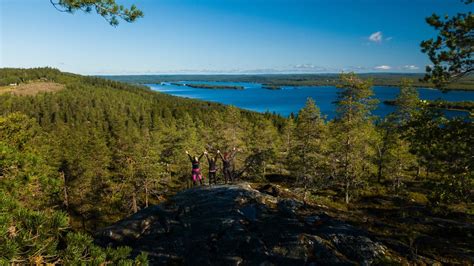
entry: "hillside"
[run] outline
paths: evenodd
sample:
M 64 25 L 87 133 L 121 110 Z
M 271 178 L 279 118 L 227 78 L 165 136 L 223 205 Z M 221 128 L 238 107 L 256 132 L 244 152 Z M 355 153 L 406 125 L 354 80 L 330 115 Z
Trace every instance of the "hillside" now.
M 31 69 L 0 69 L 0 84 L 22 88 L 35 84 L 55 84 L 57 89 L 24 94 L 0 93 L 0 235 L 0 264 L 23 263 L 99 264 L 144 263 L 147 255 L 143 253 L 131 260 L 140 251 L 149 251 L 152 262 L 165 259 L 148 245 L 160 246 L 179 261 L 189 258 L 184 252 L 191 249 L 181 232 L 201 243 L 203 236 L 197 232 L 222 232 L 214 226 L 228 219 L 233 226 L 229 230 L 242 246 L 244 253 L 232 254 L 234 242 L 217 233 L 218 242 L 227 243 L 221 254 L 254 263 L 261 254 L 267 260 L 285 263 L 315 261 L 321 256 L 348 262 L 376 261 L 371 252 L 366 259 L 355 254 L 365 253 L 365 246 L 357 246 L 356 251 L 337 244 L 352 240 L 373 247 L 383 246 L 396 261 L 404 259 L 423 262 L 464 263 L 472 261 L 473 186 L 474 122 L 464 118 L 448 119 L 434 109 L 420 106 L 415 89 L 409 85 L 402 87 L 394 113 L 386 120 L 378 119 L 371 114 L 374 103 L 370 84 L 353 74 L 341 76 L 342 88 L 337 100 L 338 117 L 327 121 L 311 98 L 295 117 L 284 118 L 277 115 L 257 113 L 219 104 L 170 96 L 152 91 L 148 87 L 62 72 L 49 68 Z M 206 150 L 211 157 L 232 153 L 233 162 L 227 172 L 239 181 L 250 182 L 258 192 L 246 185 L 191 189 L 191 163 L 186 153 L 199 158 Z M 166 246 L 160 226 L 144 234 L 139 242 L 99 239 L 105 247 L 109 241 L 116 245 L 126 244 L 133 247 L 102 248 L 94 244 L 92 234 L 101 228 L 118 228 L 114 237 L 122 231 L 135 234 L 133 228 L 118 229 L 129 221 L 150 215 L 155 209 L 172 216 L 160 222 L 179 233 L 169 235 L 178 247 Z M 358 237 L 346 236 L 334 238 L 328 229 L 349 228 Z M 207 185 L 208 161 L 202 156 L 200 167 Z M 218 156 L 217 180 L 222 185 L 223 160 Z M 173 201 L 183 206 L 194 206 L 185 217 Z M 183 227 L 179 220 L 180 215 L 185 222 L 198 227 L 198 231 Z M 160 237 L 155 245 L 146 235 Z M 236 203 L 240 197 L 254 204 Z M 308 219 L 317 223 L 316 227 L 305 224 Z M 313 255 L 317 250 L 330 250 L 323 254 Z M 274 239 L 274 233 L 281 232 L 282 238 Z M 202 258 L 204 263 L 213 257 L 207 255 Z M 316 242 L 321 243 L 321 249 L 314 248 Z
M 65 87 L 61 84 L 52 82 L 43 81 L 39 80 L 40 81 L 32 81 L 27 83 L 23 83 L 18 85 L 15 83 L 11 84 L 13 85 L 3 86 L 0 87 L 0 94 L 9 93 L 15 95 L 25 96 L 30 95 L 35 95 L 39 93 L 50 92 L 55 92 L 63 89 Z
M 197 153 L 206 147 L 205 141 L 211 139 L 223 149 L 228 149 L 230 145 L 237 145 L 241 140 L 237 139 L 232 143 L 227 143 L 224 138 L 235 126 L 231 125 L 235 120 L 241 121 L 242 125 L 250 129 L 253 123 L 269 122 L 268 127 L 275 128 L 284 118 L 270 115 L 265 116 L 257 113 L 227 107 L 219 104 L 175 97 L 151 91 L 145 87 L 60 72 L 54 69 L 41 68 L 37 69 L 0 69 L 0 85 L 17 79 L 18 84 L 15 89 L 29 87 L 33 84 L 57 84 L 63 89 L 55 92 L 34 94 L 6 93 L 0 95 L 0 115 L 20 113 L 34 119 L 36 125 L 40 130 L 36 133 L 34 146 L 43 152 L 49 164 L 63 175 L 69 189 L 68 201 L 68 212 L 73 216 L 73 225 L 92 229 L 113 217 L 120 218 L 129 213 L 129 202 L 133 201 L 130 192 L 135 189 L 137 194 L 135 201 L 142 202 L 150 195 L 143 194 L 142 182 L 150 182 L 149 193 L 156 193 L 148 198 L 152 202 L 171 187 L 182 187 L 188 181 L 181 178 L 187 173 L 188 160 L 184 154 L 187 149 Z M 135 177 L 139 176 L 142 181 L 135 181 L 128 171 L 132 168 L 136 170 Z M 97 211 L 110 204 L 117 204 L 113 210 Z M 244 128 L 239 128 L 239 133 L 244 134 Z M 215 130 L 210 132 L 211 124 Z

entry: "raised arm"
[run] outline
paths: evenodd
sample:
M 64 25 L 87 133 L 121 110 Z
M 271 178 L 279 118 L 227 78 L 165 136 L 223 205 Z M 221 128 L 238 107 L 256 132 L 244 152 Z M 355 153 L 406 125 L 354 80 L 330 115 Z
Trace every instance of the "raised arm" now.
M 190 161 L 193 162 L 193 158 L 192 157 L 187 150 L 186 153 Z
M 231 155 L 230 156 L 230 160 L 233 160 L 234 159 L 236 155 L 239 150 L 234 148 Z
M 203 157 L 205 153 L 204 152 L 199 156 L 198 161 L 200 161 L 202 157 Z
M 217 153 L 219 157 L 220 155 L 220 157 L 224 162 L 224 158 L 218 149 Z M 217 155 L 216 156 L 217 158 Z

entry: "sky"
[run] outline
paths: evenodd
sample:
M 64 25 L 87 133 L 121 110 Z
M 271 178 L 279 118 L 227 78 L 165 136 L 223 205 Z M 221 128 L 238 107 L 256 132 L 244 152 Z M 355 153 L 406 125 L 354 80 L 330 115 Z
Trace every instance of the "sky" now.
M 419 48 L 420 41 L 436 36 L 436 32 L 426 24 L 425 18 L 433 13 L 450 14 L 467 11 L 469 7 L 456 0 L 115 0 L 121 4 L 128 6 L 134 3 L 144 12 L 145 17 L 133 23 L 121 22 L 118 27 L 111 27 L 101 16 L 79 12 L 72 14 L 59 12 L 46 0 L 0 0 L 0 67 L 33 67 L 50 66 L 64 71 L 82 74 L 148 74 L 189 73 L 198 74 L 233 73 L 335 73 L 343 71 L 368 72 L 423 72 L 429 61 Z

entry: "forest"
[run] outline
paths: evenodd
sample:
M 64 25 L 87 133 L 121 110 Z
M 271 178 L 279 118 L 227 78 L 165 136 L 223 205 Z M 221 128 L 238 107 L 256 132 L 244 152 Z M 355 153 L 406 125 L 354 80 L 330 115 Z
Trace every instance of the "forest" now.
M 65 73 L 51 68 L 30 69 L 0 69 L 0 84 L 50 82 L 63 84 L 65 88 L 59 91 L 27 96 L 0 93 L 0 230 L 0 262 L 33 263 L 53 262 L 70 264 L 83 263 L 146 263 L 146 253 L 130 259 L 127 247 L 105 249 L 94 245 L 91 235 L 94 231 L 159 202 L 178 191 L 191 186 L 189 178 L 190 164 L 185 151 L 198 155 L 206 150 L 213 155 L 217 150 L 228 151 L 237 146 L 235 177 L 239 180 L 256 183 L 276 182 L 301 193 L 304 202 L 321 202 L 336 209 L 346 210 L 357 209 L 369 197 L 392 197 L 403 202 L 414 202 L 441 216 L 458 215 L 466 218 L 473 214 L 472 206 L 474 178 L 474 124 L 467 118 L 446 118 L 441 111 L 422 105 L 410 79 L 402 81 L 400 94 L 396 100 L 397 111 L 382 120 L 370 114 L 376 103 L 372 98 L 372 83 L 352 73 L 340 75 L 336 118 L 329 121 L 322 116 L 315 101 L 310 98 L 297 115 L 287 118 L 268 113 L 262 114 L 213 103 L 175 97 L 152 91 L 146 87 L 98 78 Z M 395 230 L 405 230 L 402 223 Z
M 428 101 L 430 100 L 425 100 L 421 103 L 425 104 L 428 107 L 442 109 L 451 110 L 455 110 L 471 112 L 471 114 L 474 110 L 474 103 L 471 101 L 463 101 L 451 102 L 442 100 Z M 395 100 L 385 100 L 384 103 L 390 105 L 395 105 L 397 104 Z

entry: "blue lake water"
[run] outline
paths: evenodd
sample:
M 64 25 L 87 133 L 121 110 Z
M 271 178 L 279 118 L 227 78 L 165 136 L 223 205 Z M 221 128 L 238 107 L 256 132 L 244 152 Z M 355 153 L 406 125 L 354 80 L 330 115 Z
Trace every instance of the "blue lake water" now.
M 146 84 L 153 90 L 177 96 L 216 102 L 229 105 L 233 105 L 248 110 L 260 112 L 274 112 L 284 116 L 288 116 L 292 113 L 296 114 L 304 105 L 308 97 L 313 98 L 323 114 L 329 119 L 334 119 L 336 107 L 334 103 L 337 97 L 337 92 L 341 90 L 333 86 L 314 86 L 284 87 L 280 90 L 270 90 L 262 88 L 261 84 L 255 83 L 225 82 L 182 81 L 181 81 L 175 83 L 186 84 L 203 84 L 216 85 L 241 86 L 245 88 L 244 90 L 221 89 L 211 89 L 193 88 L 185 86 L 173 85 L 169 83 L 155 84 Z M 474 101 L 474 92 L 464 91 L 451 91 L 447 93 L 443 93 L 439 90 L 420 88 L 418 90 L 421 99 L 432 100 L 441 99 L 451 101 Z M 374 114 L 382 117 L 394 111 L 396 107 L 383 104 L 384 100 L 396 99 L 400 89 L 393 87 L 373 86 L 375 96 L 380 102 Z M 447 116 L 454 116 L 467 115 L 467 112 L 455 111 L 446 111 Z

